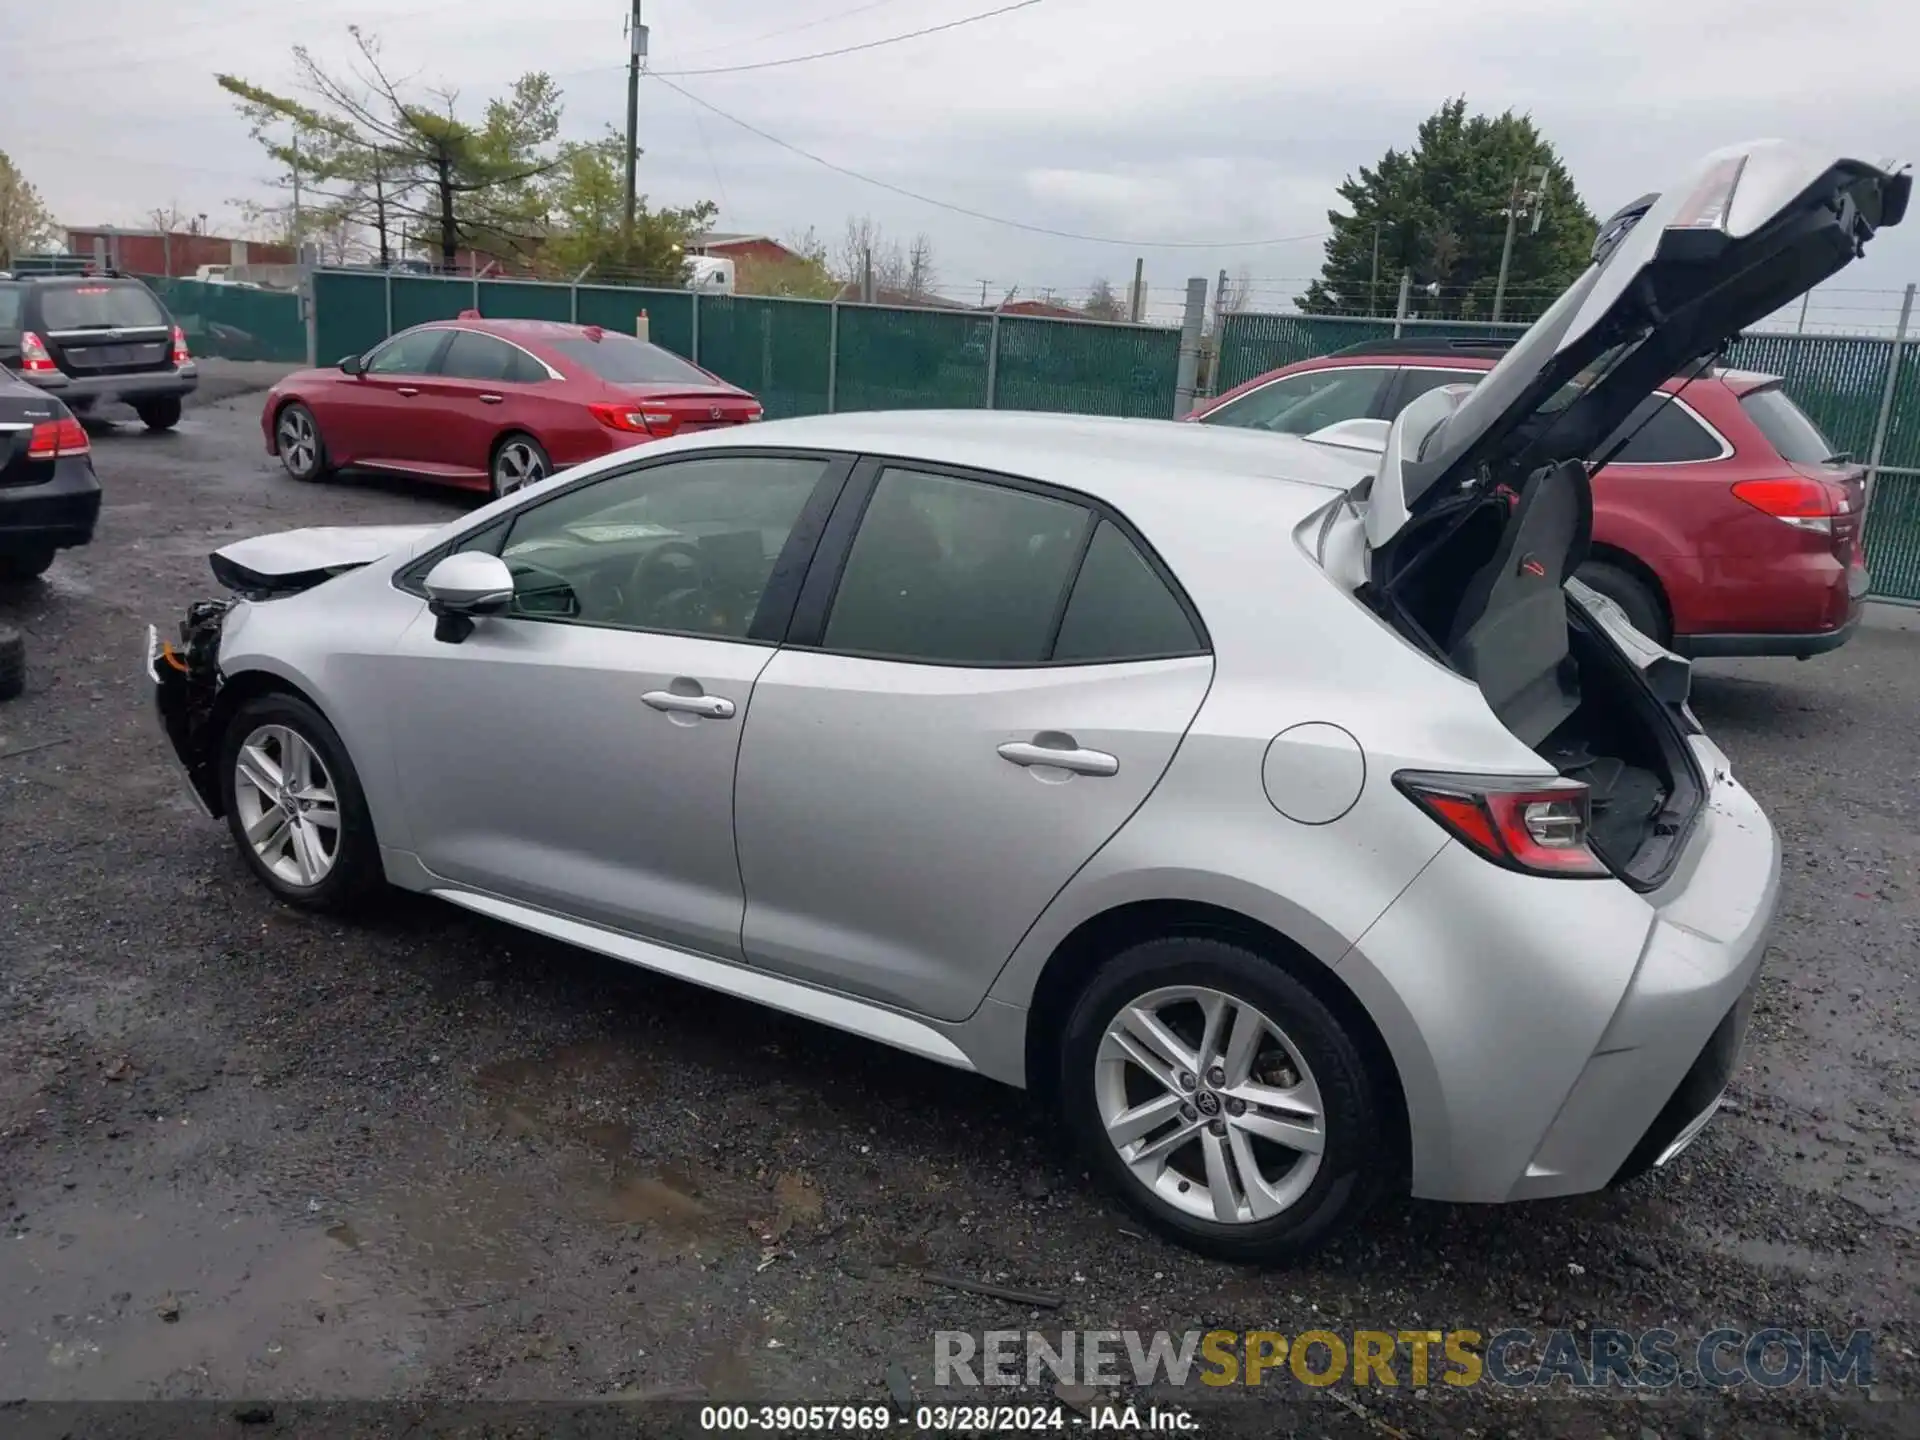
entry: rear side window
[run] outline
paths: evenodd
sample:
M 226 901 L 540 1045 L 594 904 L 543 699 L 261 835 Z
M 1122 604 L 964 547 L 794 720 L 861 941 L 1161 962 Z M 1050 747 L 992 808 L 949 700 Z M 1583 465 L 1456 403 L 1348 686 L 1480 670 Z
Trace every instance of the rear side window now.
M 40 293 L 42 321 L 49 331 L 162 327 L 169 323 L 165 312 L 146 286 L 133 282 L 41 287 Z
M 1044 663 L 1062 603 L 1092 517 L 1084 507 L 1021 489 L 891 467 L 882 472 L 851 546 L 822 640 L 829 650 L 920 662 L 980 666 Z
M 1290 434 L 1306 434 L 1341 421 L 1369 416 L 1391 372 L 1388 368 L 1342 367 L 1308 372 L 1279 379 L 1203 415 L 1202 423 L 1250 428 Z
M 21 315 L 22 304 L 21 297 L 21 287 L 17 285 L 0 284 L 0 333 L 14 333 L 22 330 Z
M 1202 647 L 1184 607 L 1122 530 L 1110 521 L 1099 522 L 1071 594 L 1052 657 L 1058 663 L 1094 663 L 1161 658 L 1199 653 Z
M 1662 392 L 1644 399 L 1617 431 L 1597 451 L 1604 456 L 1625 436 L 1626 446 L 1612 456 L 1612 464 L 1666 464 L 1710 460 L 1722 457 L 1723 445 L 1689 411 Z
M 1821 465 L 1834 459 L 1836 453 L 1831 443 L 1799 406 L 1778 387 L 1749 392 L 1740 399 L 1742 409 L 1783 460 L 1791 464 Z
M 545 371 L 523 351 L 494 337 L 477 332 L 463 330 L 455 333 L 440 361 L 439 372 L 445 377 L 506 383 L 530 383 L 546 378 Z
M 548 342 L 567 361 L 610 383 L 658 383 L 709 386 L 714 383 L 710 376 L 664 349 L 617 332 L 604 332 L 599 341 L 578 337 L 567 337 Z

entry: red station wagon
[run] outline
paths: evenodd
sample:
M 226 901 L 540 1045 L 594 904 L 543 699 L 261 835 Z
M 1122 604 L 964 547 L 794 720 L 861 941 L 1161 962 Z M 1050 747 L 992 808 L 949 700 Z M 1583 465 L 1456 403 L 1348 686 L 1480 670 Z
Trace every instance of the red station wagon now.
M 1856 627 L 1868 580 L 1861 543 L 1865 469 L 1839 454 L 1770 375 L 1717 369 L 1691 382 L 1671 381 L 1621 427 L 1626 445 L 1595 477 L 1592 557 L 1578 577 L 1620 604 L 1641 631 L 1687 657 L 1777 655 L 1804 658 L 1842 646 Z M 1195 421 L 1305 435 L 1345 420 L 1394 418 L 1409 401 L 1439 385 L 1476 383 L 1505 350 L 1494 343 L 1425 340 L 1372 343 L 1281 368 L 1239 386 L 1187 417 Z
M 497 498 L 573 464 L 669 435 L 760 420 L 763 408 L 751 394 L 657 346 L 617 331 L 539 320 L 485 319 L 469 314 L 404 330 L 365 354 L 346 357 L 334 368 L 301 370 L 272 387 L 260 417 L 267 448 L 295 479 L 314 480 L 348 465 L 401 472 L 488 491 Z

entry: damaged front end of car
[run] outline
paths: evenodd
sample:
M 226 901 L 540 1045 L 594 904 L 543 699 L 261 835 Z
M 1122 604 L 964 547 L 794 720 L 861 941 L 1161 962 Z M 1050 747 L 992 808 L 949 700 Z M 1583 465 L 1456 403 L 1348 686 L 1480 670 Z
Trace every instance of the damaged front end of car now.
M 198 805 L 209 817 L 219 817 L 225 809 L 216 767 L 220 731 L 219 702 L 225 681 L 219 665 L 221 634 L 233 600 L 206 600 L 193 603 L 180 623 L 178 641 L 163 640 L 154 626 L 148 626 L 147 674 L 153 684 L 157 711 Z

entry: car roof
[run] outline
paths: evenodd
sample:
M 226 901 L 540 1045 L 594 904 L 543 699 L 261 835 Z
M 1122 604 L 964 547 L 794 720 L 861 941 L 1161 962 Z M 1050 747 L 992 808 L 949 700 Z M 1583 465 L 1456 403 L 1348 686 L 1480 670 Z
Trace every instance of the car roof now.
M 601 329 L 603 333 L 624 335 L 628 338 L 638 338 L 616 329 L 540 319 L 475 317 L 463 316 L 448 319 L 425 322 L 421 328 L 464 328 L 522 342 L 576 338 L 589 329 Z
M 1277 487 L 1301 487 L 1323 501 L 1326 491 L 1348 489 L 1371 471 L 1372 461 L 1289 436 L 1160 420 L 1006 411 L 922 410 L 850 412 L 766 422 L 754 427 L 754 445 L 792 445 L 983 470 L 1073 489 L 1107 502 L 1128 515 L 1226 503 L 1241 495 L 1272 494 Z M 699 438 L 716 443 L 741 443 L 738 433 L 707 432 Z
M 1457 369 L 1465 372 L 1486 373 L 1494 367 L 1500 355 L 1496 350 L 1463 346 L 1448 350 L 1426 341 L 1410 348 L 1395 348 L 1392 341 L 1376 345 L 1360 345 L 1294 362 L 1256 376 L 1222 395 L 1215 404 L 1273 379 L 1319 367 L 1358 368 L 1381 361 L 1396 368 L 1438 370 Z M 1715 367 L 1693 385 L 1705 380 L 1723 383 L 1737 396 L 1780 382 L 1781 377 L 1761 372 Z M 1671 393 L 1689 383 L 1676 377 L 1662 383 L 1659 389 Z

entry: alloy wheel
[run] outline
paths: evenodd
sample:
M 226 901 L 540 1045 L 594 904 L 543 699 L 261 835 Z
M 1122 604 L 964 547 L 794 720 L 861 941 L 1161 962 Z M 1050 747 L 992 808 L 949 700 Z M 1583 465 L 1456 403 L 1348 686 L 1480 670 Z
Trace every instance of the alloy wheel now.
M 500 496 L 511 494 L 544 478 L 547 472 L 546 458 L 530 441 L 513 440 L 502 446 L 495 460 L 495 493 Z
M 1095 1060 L 1095 1099 L 1108 1139 L 1133 1178 L 1157 1198 L 1187 1215 L 1216 1223 L 1243 1224 L 1272 1219 L 1296 1203 L 1312 1184 L 1327 1144 L 1325 1112 L 1317 1084 L 1300 1051 L 1275 1022 L 1253 1004 L 1221 991 L 1195 985 L 1155 988 L 1121 1007 L 1102 1036 Z
M 282 414 L 277 427 L 277 443 L 284 463 L 291 473 L 301 476 L 311 473 L 317 459 L 318 443 L 315 429 L 311 416 L 302 409 L 293 406 Z
M 260 862 L 272 873 L 293 886 L 312 887 L 326 878 L 338 859 L 341 840 L 341 819 L 336 789 L 322 759 L 311 744 L 294 729 L 278 724 L 261 726 L 250 733 L 240 747 L 235 762 L 234 800 L 245 838 Z

